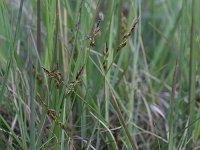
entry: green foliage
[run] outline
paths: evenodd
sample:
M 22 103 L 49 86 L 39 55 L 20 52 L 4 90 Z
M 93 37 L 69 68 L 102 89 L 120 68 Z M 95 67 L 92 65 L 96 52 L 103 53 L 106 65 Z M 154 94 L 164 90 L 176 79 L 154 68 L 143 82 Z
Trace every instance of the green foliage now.
M 0 146 L 4 149 L 84 149 L 197 149 L 200 144 L 200 113 L 198 109 L 200 96 L 200 63 L 199 58 L 200 40 L 200 22 L 198 18 L 200 1 L 174 0 L 110 0 L 106 1 L 100 0 L 33 0 L 29 1 L 19 0 L 0 0 Z

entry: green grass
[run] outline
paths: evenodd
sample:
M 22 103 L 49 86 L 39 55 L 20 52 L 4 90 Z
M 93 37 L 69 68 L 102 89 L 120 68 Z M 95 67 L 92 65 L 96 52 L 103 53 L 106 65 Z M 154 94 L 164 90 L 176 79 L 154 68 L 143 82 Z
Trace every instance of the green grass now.
M 32 0 L 28 1 L 20 0 L 0 0 L 0 145 L 2 149 L 62 149 L 157 149 L 200 149 L 200 113 L 199 109 L 200 89 L 200 49 L 200 34 L 199 25 L 200 1 L 194 0 L 162 0 L 148 0 L 111 0 L 107 1 L 99 0 Z M 99 30 L 94 36 L 95 28 Z M 130 36 L 123 38 L 129 32 Z M 97 25 L 100 20 L 99 29 Z M 138 18 L 138 23 L 134 26 Z

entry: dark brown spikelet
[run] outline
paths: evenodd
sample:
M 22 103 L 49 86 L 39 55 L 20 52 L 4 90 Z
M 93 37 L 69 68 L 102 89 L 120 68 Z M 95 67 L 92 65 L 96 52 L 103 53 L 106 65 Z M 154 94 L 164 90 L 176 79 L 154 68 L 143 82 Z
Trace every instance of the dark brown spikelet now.
M 139 18 L 141 17 L 138 17 L 134 22 L 131 28 L 131 29 L 128 33 L 123 36 L 123 39 L 127 39 L 132 33 L 136 26 L 139 22 Z
M 48 109 L 47 112 L 48 116 L 50 116 L 50 117 L 59 127 L 67 132 L 67 129 L 63 123 L 59 120 L 55 110 L 53 109 Z
M 131 33 L 135 28 L 136 26 L 139 22 L 140 17 L 138 17 L 133 24 L 132 28 L 131 29 Z
M 93 38 L 91 41 L 90 39 L 90 46 L 93 47 L 95 46 L 95 42 Z
M 57 87 L 61 86 L 64 82 L 63 82 L 61 73 L 56 69 L 52 70 L 47 70 L 46 68 L 42 67 L 44 71 L 48 76 L 50 78 L 55 80 L 57 84 L 56 85 Z
M 124 47 L 126 45 L 127 41 L 126 40 L 124 41 L 118 46 L 117 51 L 118 51 Z
M 108 55 L 108 46 L 106 41 L 106 46 L 103 52 L 104 57 L 106 57 L 107 59 Z
M 65 127 L 63 123 L 61 122 L 58 123 L 61 128 L 64 129 L 65 129 Z
M 76 79 L 74 81 L 70 81 L 66 87 L 66 93 L 65 91 L 66 95 L 68 95 L 74 93 L 74 89 L 76 85 L 80 83 L 80 78 L 83 73 L 84 69 L 84 66 L 82 66 L 78 72 L 76 76 Z
M 128 37 L 131 37 L 129 36 L 133 33 L 132 32 L 135 28 L 139 21 L 139 16 L 134 22 L 129 32 L 124 35 L 123 38 L 124 41 L 121 43 L 120 44 L 117 49 L 117 51 L 118 51 L 124 47 L 127 43 Z
M 46 109 L 47 110 L 47 114 L 59 127 L 67 132 L 67 130 L 68 130 L 70 129 L 66 128 L 64 124 L 59 120 L 55 110 L 54 109 L 50 109 L 48 105 L 43 102 L 38 92 L 37 95 L 36 95 L 39 100 Z
M 50 116 L 51 119 L 55 121 L 57 120 L 57 118 L 56 111 L 53 109 L 47 109 L 47 113 L 49 117 Z
M 107 68 L 107 62 L 108 61 L 104 60 L 103 65 L 103 69 L 106 70 Z
M 67 86 L 66 91 L 66 95 L 69 95 L 70 93 L 74 93 L 74 88 L 76 84 L 76 82 L 74 81 L 73 81 L 69 82 L 69 84 Z
M 36 95 L 39 100 L 42 104 L 47 110 L 47 115 L 50 116 L 51 119 L 55 121 L 57 119 L 56 112 L 54 109 L 50 109 L 48 105 L 42 100 L 38 92 L 37 95 Z
M 78 72 L 76 76 L 76 80 L 79 81 L 80 78 L 83 73 L 84 67 L 83 65 L 80 70 Z
M 104 59 L 103 64 L 103 69 L 106 70 L 107 68 L 107 59 L 109 54 L 108 51 L 108 46 L 106 41 L 106 45 L 105 48 L 103 52 Z
M 50 73 L 46 68 L 42 67 L 45 73 L 49 75 Z
M 86 39 L 90 40 L 90 46 L 93 47 L 95 46 L 95 42 L 94 38 L 100 30 L 100 26 L 101 20 L 98 20 L 96 27 L 92 30 L 90 34 L 86 35 Z
M 100 23 L 103 21 L 100 19 L 99 18 L 96 26 L 98 28 L 100 27 Z

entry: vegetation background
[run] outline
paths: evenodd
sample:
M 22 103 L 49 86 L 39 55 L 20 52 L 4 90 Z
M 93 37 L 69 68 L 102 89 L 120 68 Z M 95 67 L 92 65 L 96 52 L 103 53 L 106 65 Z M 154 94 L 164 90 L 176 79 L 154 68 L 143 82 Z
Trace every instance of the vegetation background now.
M 0 0 L 0 149 L 62 149 L 156 149 L 200 149 L 200 112 L 199 108 L 200 94 L 200 27 L 200 0 L 195 0 Z

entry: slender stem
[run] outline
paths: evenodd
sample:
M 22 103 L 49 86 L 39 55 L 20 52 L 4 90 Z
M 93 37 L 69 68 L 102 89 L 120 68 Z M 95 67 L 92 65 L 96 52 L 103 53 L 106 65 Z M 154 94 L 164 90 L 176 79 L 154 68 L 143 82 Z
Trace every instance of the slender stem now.
M 194 121 L 195 117 L 194 115 L 195 111 L 194 113 L 195 103 L 195 0 L 192 0 L 192 5 L 191 20 L 192 18 L 191 23 L 191 29 L 190 46 L 190 56 L 189 73 L 189 93 L 190 109 L 190 123 Z M 192 133 L 192 129 L 189 130 L 189 134 L 191 137 Z
M 37 51 L 39 51 L 40 53 L 41 47 L 41 28 L 40 19 L 41 21 L 40 7 L 41 4 L 39 3 L 41 3 L 40 0 L 37 0 Z
M 176 64 L 173 76 L 172 89 L 171 93 L 170 108 L 169 123 L 170 128 L 169 129 L 169 143 L 168 148 L 169 150 L 173 149 L 175 143 L 174 142 L 174 122 L 176 113 L 175 112 L 175 96 L 176 86 L 178 81 L 178 77 L 179 63 L 179 57 L 177 56 L 176 60 Z
M 121 111 L 119 107 L 116 99 L 114 95 L 110 89 L 111 99 L 112 97 L 112 102 L 117 113 L 119 119 L 122 124 L 123 127 L 129 140 L 129 142 L 130 142 L 133 149 L 136 150 L 138 149 L 137 146 L 133 140 L 129 131 L 128 132 L 128 127 L 127 127 L 125 122 L 121 113 Z

